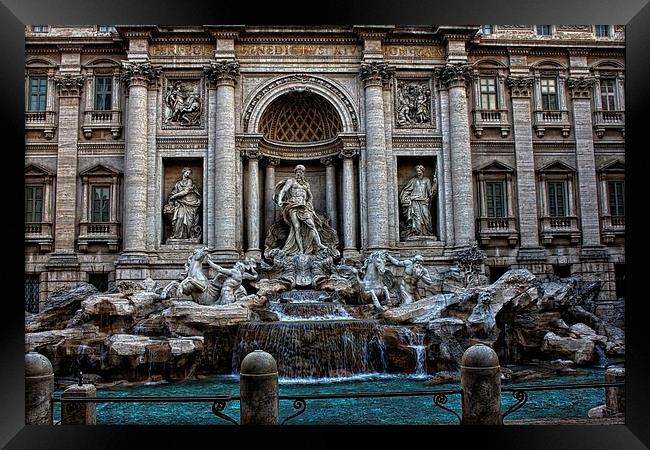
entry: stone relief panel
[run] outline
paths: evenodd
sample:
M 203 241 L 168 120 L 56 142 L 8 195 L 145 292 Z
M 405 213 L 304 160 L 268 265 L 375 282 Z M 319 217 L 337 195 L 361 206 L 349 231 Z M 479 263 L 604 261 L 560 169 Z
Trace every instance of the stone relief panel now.
M 163 128 L 202 128 L 204 122 L 203 118 L 204 98 L 202 84 L 199 79 L 191 80 L 167 79 L 165 85 L 165 92 L 163 98 Z
M 429 80 L 410 80 L 406 79 L 397 81 L 395 89 L 395 96 L 396 102 L 395 107 L 396 121 L 397 127 L 410 128 L 430 128 L 434 126 L 432 120 L 433 112 L 431 96 L 431 84 Z
M 202 239 L 203 183 L 203 174 L 202 159 L 164 158 L 163 163 L 164 168 L 162 210 L 164 226 L 163 233 L 163 242 L 167 244 L 180 243 L 200 243 Z

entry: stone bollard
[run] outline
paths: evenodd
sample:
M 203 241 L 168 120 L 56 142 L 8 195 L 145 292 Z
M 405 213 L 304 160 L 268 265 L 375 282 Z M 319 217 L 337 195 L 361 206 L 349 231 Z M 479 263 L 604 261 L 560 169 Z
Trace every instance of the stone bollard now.
M 260 350 L 255 350 L 247 355 L 242 361 L 240 371 L 240 425 L 278 425 L 279 392 L 277 363 L 271 354 Z
M 489 346 L 482 344 L 476 344 L 466 350 L 461 359 L 462 420 L 463 425 L 502 425 L 501 408 L 501 384 L 499 360 L 496 354 Z
M 610 413 L 617 414 L 625 414 L 625 387 L 608 387 L 606 390 L 606 406 Z M 608 368 L 605 373 L 605 383 L 625 382 L 625 368 Z
M 76 384 L 66 388 L 61 397 L 61 425 L 96 425 L 96 404 L 92 403 L 63 401 L 68 397 L 77 397 L 92 398 L 96 397 L 96 387 L 92 384 L 84 384 L 80 385 Z
M 25 355 L 25 425 L 53 425 L 53 419 L 52 399 L 54 390 L 54 376 L 52 364 L 46 357 L 36 352 L 30 352 Z

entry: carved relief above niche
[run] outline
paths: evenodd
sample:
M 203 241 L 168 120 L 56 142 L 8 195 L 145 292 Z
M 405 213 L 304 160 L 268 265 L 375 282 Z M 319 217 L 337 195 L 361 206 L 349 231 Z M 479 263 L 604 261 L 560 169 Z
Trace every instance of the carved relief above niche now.
M 163 115 L 162 120 L 163 128 L 204 128 L 204 116 L 205 98 L 203 90 L 203 84 L 200 79 L 180 79 L 170 78 L 165 80 L 165 89 L 163 97 Z
M 398 79 L 395 85 L 395 118 L 397 127 L 404 128 L 433 128 L 433 110 L 431 93 L 432 93 L 430 80 L 404 79 Z

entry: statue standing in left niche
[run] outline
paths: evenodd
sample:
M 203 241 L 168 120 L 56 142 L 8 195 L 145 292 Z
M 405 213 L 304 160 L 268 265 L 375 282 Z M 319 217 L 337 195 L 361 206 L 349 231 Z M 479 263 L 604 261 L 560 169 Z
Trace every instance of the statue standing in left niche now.
M 184 240 L 192 242 L 200 242 L 201 238 L 201 226 L 198 225 L 199 219 L 199 208 L 201 204 L 201 195 L 190 177 L 191 173 L 191 168 L 185 167 L 182 170 L 182 176 L 180 180 L 176 182 L 166 205 L 163 210 L 166 215 L 171 216 L 172 233 L 168 240 Z

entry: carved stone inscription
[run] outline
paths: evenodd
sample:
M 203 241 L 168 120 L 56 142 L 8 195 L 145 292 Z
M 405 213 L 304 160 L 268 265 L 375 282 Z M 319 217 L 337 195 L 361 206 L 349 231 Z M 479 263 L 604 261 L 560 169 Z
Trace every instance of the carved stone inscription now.
M 332 56 L 336 57 L 355 56 L 361 56 L 362 52 L 360 47 L 352 45 L 329 45 L 307 44 L 244 44 L 236 46 L 236 57 L 257 56 Z
M 396 107 L 397 121 L 397 126 L 408 126 L 431 125 L 431 90 L 427 81 L 399 81 L 397 84 L 397 103 Z

